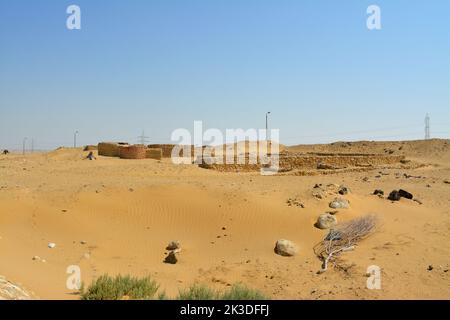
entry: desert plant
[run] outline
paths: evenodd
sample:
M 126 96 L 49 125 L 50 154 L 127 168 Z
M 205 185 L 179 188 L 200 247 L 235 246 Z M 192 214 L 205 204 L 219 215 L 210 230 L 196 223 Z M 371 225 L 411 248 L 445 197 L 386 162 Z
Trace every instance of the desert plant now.
M 266 300 L 267 298 L 260 292 L 256 290 L 250 289 L 242 284 L 237 284 L 233 285 L 230 289 L 224 291 L 220 291 L 214 290 L 204 285 L 194 284 L 187 289 L 180 292 L 177 298 L 179 300 Z
M 252 289 L 248 288 L 242 284 L 235 284 L 229 289 L 220 295 L 220 299 L 225 300 L 268 300 L 268 298 L 263 294 L 257 290 Z
M 321 273 L 326 271 L 330 262 L 334 262 L 336 266 L 338 257 L 344 252 L 349 251 L 354 249 L 358 242 L 365 238 L 374 232 L 378 224 L 378 220 L 376 216 L 372 215 L 367 215 L 362 217 L 354 219 L 339 225 L 335 229 L 331 230 L 325 238 L 314 247 L 314 252 L 323 263 Z
M 120 300 L 124 299 L 139 300 L 145 300 L 152 299 L 158 290 L 159 287 L 156 282 L 149 277 L 141 278 L 132 277 L 128 275 L 124 276 L 119 275 L 115 277 L 111 277 L 107 275 L 103 275 L 92 282 L 92 284 L 85 290 L 81 290 L 81 300 Z
M 204 285 L 197 284 L 193 284 L 195 285 L 192 285 L 188 288 L 180 291 L 177 300 L 214 300 L 218 298 L 218 293 L 214 290 Z

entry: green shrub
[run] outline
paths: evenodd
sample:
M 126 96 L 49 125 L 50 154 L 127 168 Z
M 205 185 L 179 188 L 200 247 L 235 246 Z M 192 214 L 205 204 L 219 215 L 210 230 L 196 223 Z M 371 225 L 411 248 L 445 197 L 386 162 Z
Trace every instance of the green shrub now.
M 195 284 L 186 289 L 182 290 L 181 290 L 177 298 L 179 300 L 214 300 L 218 298 L 218 296 L 217 292 L 203 285 Z
M 180 291 L 180 292 L 177 298 L 179 300 L 266 300 L 268 299 L 265 295 L 260 292 L 256 290 L 250 289 L 245 286 L 241 284 L 236 284 L 227 290 L 223 291 L 216 291 L 204 285 L 195 284 L 187 289 Z
M 220 297 L 220 299 L 225 300 L 268 300 L 268 299 L 265 295 L 258 291 L 253 289 L 248 288 L 245 286 L 241 284 L 234 284 L 230 289 L 225 291 Z
M 149 277 L 141 278 L 141 279 L 129 276 L 130 275 L 124 276 L 119 275 L 113 278 L 107 275 L 103 275 L 97 279 L 88 287 L 85 292 L 84 288 L 81 292 L 81 300 L 119 300 L 123 299 L 144 300 L 152 299 L 158 290 L 159 287 L 156 282 Z
M 132 277 L 128 275 L 124 276 L 119 275 L 115 277 L 111 277 L 107 275 L 103 275 L 92 282 L 92 283 L 86 290 L 83 282 L 80 292 L 82 300 L 119 300 L 123 299 L 138 300 L 146 300 L 153 299 L 168 300 L 169 298 L 163 291 L 156 295 L 160 286 L 149 277 L 141 278 Z M 180 291 L 176 299 L 181 300 L 264 300 L 269 299 L 263 294 L 256 290 L 247 288 L 244 284 L 236 284 L 224 291 L 218 291 L 210 288 L 204 285 L 196 284 Z

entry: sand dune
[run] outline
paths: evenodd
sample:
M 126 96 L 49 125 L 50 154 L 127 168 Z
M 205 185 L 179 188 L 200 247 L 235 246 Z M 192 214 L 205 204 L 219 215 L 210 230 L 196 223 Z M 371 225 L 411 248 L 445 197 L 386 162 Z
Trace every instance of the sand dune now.
M 291 152 L 355 152 L 400 154 L 429 165 L 415 169 L 384 168 L 381 176 L 377 170 L 312 176 L 261 176 L 257 173 L 225 173 L 199 168 L 195 165 L 174 165 L 168 160 L 124 160 L 116 158 L 99 157 L 96 161 L 82 160 L 86 153 L 78 149 L 61 149 L 41 154 L 0 156 L 0 253 L 0 274 L 34 292 L 38 297 L 46 299 L 78 299 L 77 295 L 66 287 L 66 268 L 71 265 L 79 265 L 85 283 L 105 273 L 113 274 L 152 275 L 169 295 L 175 295 L 180 289 L 198 280 L 219 289 L 238 281 L 257 288 L 275 299 L 338 299 L 342 298 L 375 299 L 450 298 L 450 196 L 450 185 L 443 181 L 450 178 L 450 144 L 446 139 L 410 142 L 366 142 L 286 147 Z M 318 215 L 330 210 L 328 203 L 338 195 L 331 184 L 348 186 L 351 191 L 346 197 L 350 202 L 350 209 L 338 211 L 336 218 L 341 222 L 370 213 L 377 214 L 382 224 L 380 230 L 344 256 L 345 271 L 334 269 L 320 275 L 316 273 L 322 265 L 311 248 L 328 233 L 313 227 Z M 409 191 L 423 203 L 403 199 L 396 203 L 372 195 L 374 189 L 382 189 L 387 193 L 398 187 Z M 281 257 L 273 252 L 275 242 L 283 237 L 298 244 L 299 254 L 293 257 Z M 366 268 L 375 264 L 382 268 L 382 290 L 366 289 Z M 170 240 L 179 240 L 182 246 L 177 265 L 164 264 L 165 247 Z M 322 184 L 324 189 L 322 200 L 313 195 L 315 184 Z M 295 198 L 305 207 L 288 206 L 287 200 Z M 56 243 L 55 249 L 48 248 L 49 242 Z

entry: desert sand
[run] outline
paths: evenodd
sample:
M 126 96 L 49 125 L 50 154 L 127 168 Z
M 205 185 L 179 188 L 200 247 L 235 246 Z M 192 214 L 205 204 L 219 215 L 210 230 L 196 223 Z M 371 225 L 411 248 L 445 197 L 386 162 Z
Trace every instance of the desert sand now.
M 260 290 L 273 299 L 450 299 L 450 184 L 446 183 L 450 178 L 450 140 L 430 140 L 406 142 L 364 142 L 293 146 L 286 149 L 293 152 L 386 153 L 400 154 L 420 165 L 414 168 L 400 166 L 373 168 L 361 171 L 300 176 L 287 174 L 263 176 L 256 172 L 222 172 L 200 168 L 196 165 L 173 165 L 169 159 L 126 160 L 99 156 L 95 161 L 82 160 L 88 154 L 80 149 L 60 149 L 46 153 L 0 155 L 0 275 L 29 291 L 34 297 L 42 299 L 79 299 L 77 292 L 66 288 L 67 266 L 79 264 L 83 281 L 87 284 L 102 274 L 130 274 L 136 276 L 152 275 L 170 297 L 196 281 L 220 289 L 237 282 Z M 354 250 L 342 255 L 346 268 L 329 270 L 320 275 L 321 261 L 314 255 L 313 248 L 328 232 L 314 227 L 317 217 L 330 209 L 327 204 L 336 197 L 335 186 L 346 185 L 351 191 L 344 197 L 350 201 L 350 208 L 336 213 L 338 223 L 370 213 L 377 215 L 381 224 L 376 233 L 361 242 Z M 372 195 L 374 189 L 382 189 L 386 194 L 400 188 L 411 192 L 421 203 L 405 199 L 395 202 Z M 378 265 L 382 271 L 382 287 L 379 291 L 366 289 L 366 270 L 369 265 Z M 288 239 L 298 244 L 298 254 L 292 257 L 282 257 L 273 252 L 277 239 Z M 172 240 L 179 240 L 183 249 L 176 265 L 163 263 L 166 244 Z M 313 195 L 315 184 L 323 184 L 323 198 L 319 199 Z M 304 207 L 286 204 L 288 199 L 297 199 Z M 48 248 L 49 243 L 57 244 L 54 248 Z

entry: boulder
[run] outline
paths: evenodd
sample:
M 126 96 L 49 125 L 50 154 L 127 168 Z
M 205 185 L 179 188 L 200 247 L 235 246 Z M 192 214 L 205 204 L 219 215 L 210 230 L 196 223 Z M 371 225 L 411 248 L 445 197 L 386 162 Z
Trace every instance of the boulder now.
M 297 254 L 298 250 L 297 246 L 292 242 L 288 240 L 283 239 L 276 241 L 276 245 L 274 250 L 276 254 L 283 256 L 293 256 Z
M 325 214 L 321 214 L 318 218 L 317 222 L 316 222 L 315 226 L 320 229 L 329 229 L 334 227 L 337 223 L 337 218 L 333 215 L 326 213 Z
M 402 198 L 405 198 L 411 200 L 414 198 L 412 194 L 407 191 L 401 189 L 399 190 L 393 190 L 389 195 L 388 199 L 392 201 L 398 201 Z
M 34 295 L 23 288 L 19 285 L 11 282 L 6 279 L 5 277 L 1 276 L 0 277 L 0 300 L 33 300 L 35 299 Z
M 349 201 L 345 199 L 341 198 L 335 198 L 334 200 L 330 202 L 329 207 L 335 209 L 348 209 L 349 207 Z

